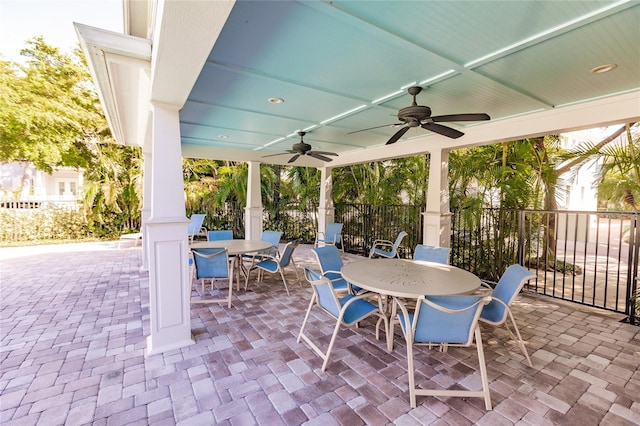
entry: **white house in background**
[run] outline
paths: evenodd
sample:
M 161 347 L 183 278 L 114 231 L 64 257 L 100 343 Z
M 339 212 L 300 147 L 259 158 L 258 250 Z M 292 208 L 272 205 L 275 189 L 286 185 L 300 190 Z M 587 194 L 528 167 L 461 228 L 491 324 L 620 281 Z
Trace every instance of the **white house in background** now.
M 568 175 L 563 175 L 565 187 L 566 199 L 559 202 L 560 208 L 568 210 L 572 210 L 593 211 L 598 210 L 598 191 L 596 185 L 597 178 L 596 173 L 601 160 L 597 159 L 592 159 L 582 165 L 569 179 Z M 613 126 L 602 128 L 595 128 L 572 132 L 562 134 L 562 147 L 566 149 L 573 149 L 588 142 L 593 144 L 597 144 L 613 133 L 620 126 Z M 609 143 L 611 145 L 618 145 L 623 146 L 627 144 L 626 136 L 624 133 Z
M 595 186 L 597 166 L 596 160 L 591 160 L 581 166 L 569 177 L 569 173 L 560 177 L 564 180 L 564 190 L 560 191 L 565 195 L 558 201 L 559 208 L 569 210 L 593 211 L 597 210 L 598 192 Z M 562 134 L 561 144 L 563 149 L 572 149 L 587 142 L 597 143 L 612 132 L 606 132 L 607 129 L 596 128 Z
M 50 174 L 36 169 L 32 163 L 15 163 L 0 163 L 0 201 L 19 201 L 61 203 L 66 204 L 77 201 L 82 196 L 83 178 L 84 170 L 70 167 L 61 167 L 56 169 Z

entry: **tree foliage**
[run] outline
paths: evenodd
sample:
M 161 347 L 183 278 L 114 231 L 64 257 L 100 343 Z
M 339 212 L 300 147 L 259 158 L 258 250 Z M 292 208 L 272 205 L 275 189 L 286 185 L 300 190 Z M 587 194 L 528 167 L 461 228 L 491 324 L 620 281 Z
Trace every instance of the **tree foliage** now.
M 27 47 L 20 52 L 26 60 L 22 63 L 0 61 L 0 161 L 31 163 L 38 169 L 50 173 L 56 168 L 62 166 L 85 169 L 83 189 L 85 197 L 83 207 L 88 228 L 97 236 L 110 236 L 139 229 L 142 194 L 142 161 L 140 149 L 114 145 L 82 52 L 78 50 L 69 55 L 61 53 L 57 48 L 49 45 L 40 37 L 35 37 L 27 42 Z
M 99 144 L 95 147 L 95 157 L 85 174 L 84 192 L 85 196 L 83 207 L 88 219 L 88 225 L 98 236 L 109 236 L 115 233 L 125 233 L 139 230 L 140 223 L 140 211 L 142 207 L 142 174 L 143 162 L 140 148 L 124 146 L 111 143 Z
M 77 51 L 72 55 L 63 54 L 56 48 L 49 45 L 40 36 L 27 41 L 27 47 L 20 52 L 28 60 L 23 64 L 0 61 L 0 142 L 0 162 L 31 162 L 39 169 L 50 173 L 56 166 L 88 167 L 92 158 L 89 142 L 109 140 L 109 132 L 82 55 Z
M 411 157 L 359 164 L 333 169 L 334 199 L 349 203 L 371 204 L 376 206 L 385 205 L 414 204 L 424 204 L 427 184 L 428 166 L 427 156 L 415 156 Z

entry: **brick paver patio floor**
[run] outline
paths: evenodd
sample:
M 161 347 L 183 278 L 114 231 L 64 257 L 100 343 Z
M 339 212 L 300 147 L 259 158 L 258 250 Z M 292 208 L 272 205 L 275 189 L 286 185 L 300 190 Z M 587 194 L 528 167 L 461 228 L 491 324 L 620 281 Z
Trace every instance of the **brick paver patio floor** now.
M 618 316 L 524 293 L 512 306 L 535 367 L 530 368 L 506 330 L 482 326 L 494 410 L 486 412 L 482 399 L 418 397 L 418 408 L 409 408 L 406 348 L 397 327 L 394 352 L 388 354 L 383 341 L 375 341 L 372 320 L 366 320 L 358 330 L 342 329 L 326 372 L 320 372 L 321 360 L 305 343 L 295 341 L 312 290 L 307 286 L 292 285 L 288 297 L 278 275 L 268 276 L 262 284 L 250 283 L 248 290 L 234 293 L 233 309 L 223 304 L 193 306 L 191 319 L 195 345 L 145 358 L 145 341 L 149 328 L 148 299 L 148 273 L 140 271 L 140 247 L 118 247 L 118 243 L 88 243 L 59 246 L 0 249 L 0 362 L 0 424 L 5 425 L 144 425 L 151 424 L 214 425 L 349 425 L 467 425 L 640 425 L 640 328 L 619 322 Z M 416 355 L 417 382 L 477 388 L 479 381 L 475 348 L 451 348 L 447 354 L 421 347 Z M 317 310 L 308 329 L 326 344 L 334 326 Z M 308 247 L 300 247 L 295 254 L 298 266 L 315 264 Z

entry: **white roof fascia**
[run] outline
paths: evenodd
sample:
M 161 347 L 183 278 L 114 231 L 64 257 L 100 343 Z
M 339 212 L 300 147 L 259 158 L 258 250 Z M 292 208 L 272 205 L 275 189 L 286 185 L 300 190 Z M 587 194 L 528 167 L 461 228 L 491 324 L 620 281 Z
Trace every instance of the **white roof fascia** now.
M 97 87 L 98 95 L 114 138 L 120 144 L 142 146 L 149 117 L 149 99 L 151 52 L 151 42 L 146 39 L 121 34 L 77 23 L 73 24 L 86 57 L 90 72 Z

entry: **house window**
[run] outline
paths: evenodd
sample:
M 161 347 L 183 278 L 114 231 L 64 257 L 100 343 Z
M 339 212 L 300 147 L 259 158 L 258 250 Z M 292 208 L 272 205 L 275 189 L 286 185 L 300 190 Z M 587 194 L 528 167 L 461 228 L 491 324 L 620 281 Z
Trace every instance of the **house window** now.
M 61 198 L 74 198 L 77 194 L 77 183 L 75 180 L 67 179 L 57 179 L 57 195 Z

